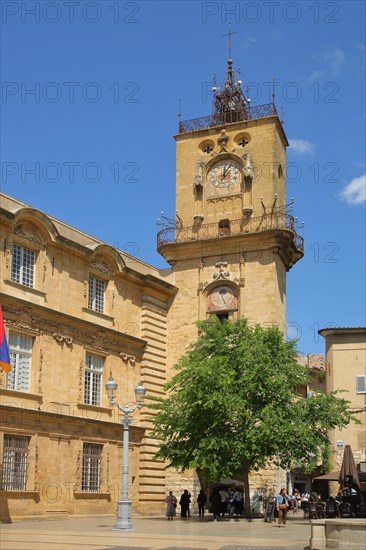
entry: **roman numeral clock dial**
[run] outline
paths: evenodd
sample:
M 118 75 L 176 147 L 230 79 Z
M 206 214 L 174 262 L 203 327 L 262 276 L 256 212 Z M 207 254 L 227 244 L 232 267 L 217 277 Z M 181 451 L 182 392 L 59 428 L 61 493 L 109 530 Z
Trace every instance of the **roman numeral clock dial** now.
M 209 173 L 209 184 L 218 189 L 228 189 L 234 186 L 240 182 L 241 175 L 240 170 L 238 163 L 230 159 L 226 159 L 218 162 L 213 166 Z

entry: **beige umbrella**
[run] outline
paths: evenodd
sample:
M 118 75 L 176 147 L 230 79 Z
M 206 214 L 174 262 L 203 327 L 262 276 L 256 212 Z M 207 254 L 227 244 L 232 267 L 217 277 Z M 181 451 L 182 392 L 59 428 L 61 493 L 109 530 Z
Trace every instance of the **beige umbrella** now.
M 353 485 L 357 486 L 360 491 L 360 482 L 358 472 L 356 465 L 350 445 L 346 445 L 344 452 L 343 460 L 339 477 L 339 482 L 342 488 L 343 487 L 348 484 L 351 487 Z
M 329 473 L 322 475 L 313 478 L 313 481 L 339 481 L 340 474 L 340 470 L 336 471 L 330 472 Z M 362 482 L 366 482 L 366 473 L 362 472 L 358 472 L 359 481 Z

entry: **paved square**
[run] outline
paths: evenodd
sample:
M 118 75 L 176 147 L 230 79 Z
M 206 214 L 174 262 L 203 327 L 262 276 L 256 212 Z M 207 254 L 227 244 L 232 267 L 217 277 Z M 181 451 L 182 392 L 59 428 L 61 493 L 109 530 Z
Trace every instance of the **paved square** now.
M 262 520 L 231 520 L 215 522 L 208 516 L 203 522 L 194 517 L 184 521 L 179 518 L 172 522 L 167 522 L 165 517 L 143 518 L 133 518 L 133 530 L 126 532 L 114 530 L 115 517 L 94 518 L 46 521 L 27 521 L 1 525 L 1 550 L 204 550 L 303 550 L 309 547 L 310 533 L 310 525 L 308 521 L 295 517 L 289 521 L 285 529 L 278 529 L 276 523 L 266 523 Z

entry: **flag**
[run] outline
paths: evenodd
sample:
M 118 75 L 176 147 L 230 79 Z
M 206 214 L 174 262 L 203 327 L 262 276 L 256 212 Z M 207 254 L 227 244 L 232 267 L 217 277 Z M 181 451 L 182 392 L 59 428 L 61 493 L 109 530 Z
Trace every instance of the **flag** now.
M 1 304 L 0 306 L 0 367 L 7 373 L 9 373 L 11 369 L 11 364 L 8 346 L 6 336 L 3 318 Z

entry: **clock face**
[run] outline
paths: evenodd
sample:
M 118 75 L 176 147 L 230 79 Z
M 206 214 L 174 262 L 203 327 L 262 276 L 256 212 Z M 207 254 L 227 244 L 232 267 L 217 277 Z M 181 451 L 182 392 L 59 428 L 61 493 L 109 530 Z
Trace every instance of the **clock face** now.
M 224 286 L 216 287 L 211 294 L 211 301 L 213 305 L 220 309 L 227 309 L 232 308 L 236 300 L 234 292 L 230 287 Z
M 230 159 L 226 159 L 220 161 L 213 166 L 209 173 L 209 181 L 211 185 L 219 189 L 226 189 L 239 183 L 241 179 L 241 174 L 239 165 L 237 162 Z

